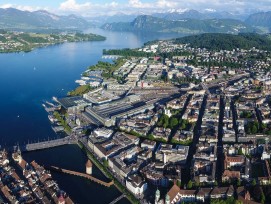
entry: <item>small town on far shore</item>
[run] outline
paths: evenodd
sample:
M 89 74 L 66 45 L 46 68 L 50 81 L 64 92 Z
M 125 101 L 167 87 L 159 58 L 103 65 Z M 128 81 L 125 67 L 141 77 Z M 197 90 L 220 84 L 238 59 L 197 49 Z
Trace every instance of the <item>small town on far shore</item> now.
M 89 157 L 116 186 L 131 203 L 153 203 L 158 204 L 189 203 L 271 203 L 270 141 L 271 129 L 270 107 L 271 81 L 271 60 L 269 52 L 252 47 L 248 50 L 238 48 L 231 50 L 210 50 L 203 48 L 194 48 L 171 40 L 151 42 L 138 49 L 117 51 L 105 51 L 104 58 L 114 58 L 113 63 L 101 62 L 88 68 L 76 82 L 80 86 L 63 98 L 54 98 L 54 102 L 44 104 L 55 132 L 66 132 L 70 140 L 76 141 Z M 31 167 L 41 182 L 41 166 L 32 161 Z M 7 154 L 2 151 L 2 159 Z

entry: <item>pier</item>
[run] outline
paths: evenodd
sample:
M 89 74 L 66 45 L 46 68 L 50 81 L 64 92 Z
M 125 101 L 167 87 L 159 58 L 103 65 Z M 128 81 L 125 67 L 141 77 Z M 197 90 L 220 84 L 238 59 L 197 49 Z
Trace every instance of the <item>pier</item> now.
M 45 167 L 49 170 L 55 171 L 63 173 L 77 176 L 82 177 L 97 183 L 104 186 L 109 187 L 113 185 L 114 183 L 113 181 L 107 182 L 102 181 L 92 176 L 87 174 L 74 171 L 68 170 L 53 166 L 49 166 L 51 167 Z

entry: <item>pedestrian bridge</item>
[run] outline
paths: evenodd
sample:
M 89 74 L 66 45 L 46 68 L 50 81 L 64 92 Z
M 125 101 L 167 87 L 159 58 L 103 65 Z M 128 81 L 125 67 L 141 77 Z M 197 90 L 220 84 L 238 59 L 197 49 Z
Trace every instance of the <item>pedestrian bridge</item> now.
M 60 167 L 51 166 L 49 167 L 45 167 L 49 170 L 55 171 L 63 173 L 77 176 L 82 177 L 97 183 L 104 186 L 109 187 L 113 185 L 114 184 L 113 180 L 109 182 L 102 181 L 90 175 L 83 173 L 78 172 L 65 169 L 59 168 Z

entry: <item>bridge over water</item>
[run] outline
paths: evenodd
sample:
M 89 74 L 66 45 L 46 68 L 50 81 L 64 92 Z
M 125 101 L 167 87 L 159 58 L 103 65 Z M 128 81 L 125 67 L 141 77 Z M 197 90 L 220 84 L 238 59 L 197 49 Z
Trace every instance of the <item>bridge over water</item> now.
M 122 194 L 122 195 L 118 197 L 108 204 L 114 204 L 121 200 L 123 198 L 127 196 L 124 194 Z
M 100 180 L 90 175 L 83 173 L 78 172 L 65 169 L 59 168 L 60 167 L 51 166 L 49 167 L 44 167 L 47 168 L 49 170 L 51 170 L 59 172 L 68 174 L 77 176 L 85 178 L 97 183 L 104 186 L 109 187 L 113 185 L 114 183 L 114 181 L 107 182 L 103 181 Z
M 69 144 L 76 144 L 77 140 L 75 137 L 68 136 L 63 138 L 51 140 L 38 142 L 36 143 L 32 143 L 24 145 L 20 145 L 16 146 L 7 148 L 9 151 L 13 151 L 17 149 L 18 147 L 19 146 L 21 152 L 25 152 L 32 151 L 40 150 L 50 148 L 61 146 Z

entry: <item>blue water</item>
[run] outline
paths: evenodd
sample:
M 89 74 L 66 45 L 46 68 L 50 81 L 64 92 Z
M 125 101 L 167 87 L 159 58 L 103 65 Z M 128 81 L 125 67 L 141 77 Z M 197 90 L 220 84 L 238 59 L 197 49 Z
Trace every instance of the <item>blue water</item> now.
M 68 91 L 76 87 L 75 80 L 80 78 L 80 74 L 89 66 L 97 63 L 101 58 L 103 49 L 130 48 L 134 48 L 142 46 L 144 42 L 151 40 L 178 37 L 170 35 L 148 35 L 140 33 L 136 34 L 130 33 L 106 32 L 97 29 L 86 31 L 104 35 L 108 39 L 102 42 L 69 43 L 37 49 L 28 53 L 22 53 L 0 54 L 0 140 L 0 145 L 12 145 L 44 140 L 57 137 L 51 128 L 46 112 L 41 104 L 46 100 L 50 100 L 53 96 L 60 97 L 65 96 Z M 114 187 L 106 189 L 99 187 L 84 180 L 63 175 L 54 174 L 61 187 L 68 192 L 77 203 L 89 203 L 92 199 L 96 201 L 95 203 L 108 203 L 110 199 L 116 197 L 119 193 Z M 82 156 L 82 152 L 76 147 L 65 146 L 54 149 L 28 153 L 25 155 L 29 161 L 36 159 L 40 164 L 55 165 L 63 168 L 67 167 L 71 169 L 83 169 L 86 158 Z M 103 193 L 107 193 L 111 195 L 107 199 L 103 199 L 98 202 L 99 198 Z

